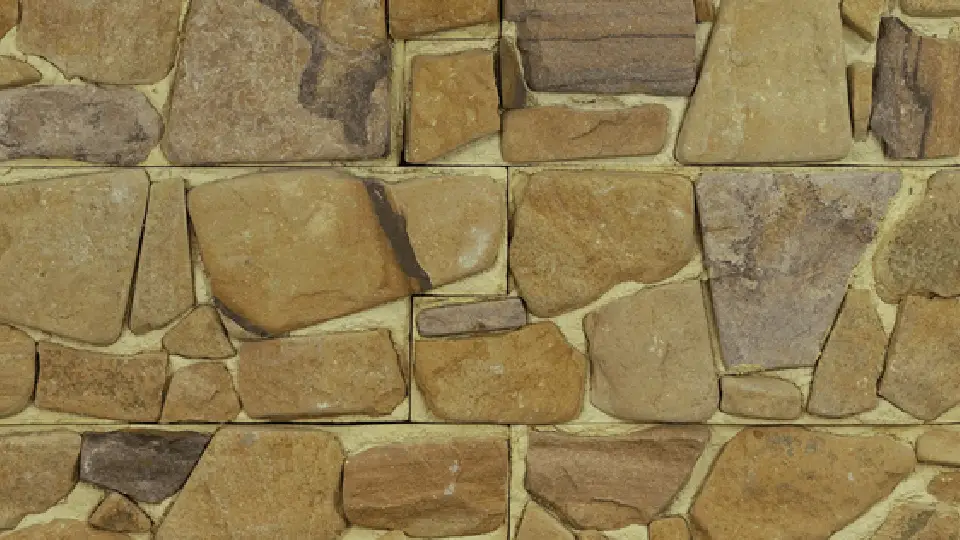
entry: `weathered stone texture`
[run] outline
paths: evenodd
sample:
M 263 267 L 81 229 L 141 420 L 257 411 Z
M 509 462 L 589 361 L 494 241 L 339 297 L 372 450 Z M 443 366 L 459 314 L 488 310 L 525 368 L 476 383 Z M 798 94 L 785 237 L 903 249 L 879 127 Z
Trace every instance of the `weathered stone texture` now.
M 956 0 L 900 0 L 900 6 L 904 13 L 914 16 L 927 17 L 950 17 L 960 15 L 960 1 Z
M 525 486 L 536 500 L 558 513 L 562 519 L 578 529 L 617 529 L 632 524 L 647 524 L 665 510 L 673 498 L 686 482 L 709 437 L 709 432 L 703 427 L 658 427 L 621 436 L 592 437 L 543 432 L 530 432 Z
M 874 65 L 863 62 L 854 62 L 847 68 L 849 98 L 851 106 L 851 114 L 854 137 L 856 141 L 865 141 L 868 137 L 870 121 L 873 104 L 873 87 Z
M 527 314 L 521 298 L 508 298 L 507 299 L 451 304 L 427 308 L 417 314 L 417 330 L 422 337 L 441 337 L 451 335 L 517 329 L 527 324 Z
M 386 155 L 389 138 L 390 45 L 387 39 L 383 1 L 328 0 L 322 3 L 280 0 L 198 0 L 192 3 L 185 23 L 182 47 L 169 106 L 168 124 L 163 145 L 166 156 L 176 164 L 318 160 L 371 158 Z M 211 136 L 211 126 L 215 126 L 216 136 Z
M 654 283 L 672 276 L 688 264 L 697 251 L 692 185 L 683 177 L 645 173 L 584 171 L 546 171 L 531 176 L 524 187 L 514 215 L 514 228 L 510 251 L 511 271 L 521 294 L 531 312 L 539 316 L 554 316 L 594 301 L 615 284 L 627 281 Z
M 414 346 L 415 353 L 414 370 L 416 382 L 430 411 L 444 420 L 462 422 L 488 422 L 508 424 L 551 424 L 574 420 L 581 412 L 586 372 L 586 359 L 568 343 L 556 325 L 549 322 L 528 325 L 510 333 L 454 339 L 418 340 Z
M 78 434 L 66 431 L 52 431 L 41 433 L 7 434 L 0 436 L 0 530 L 14 528 L 25 515 L 36 513 L 42 513 L 54 505 L 74 488 L 77 480 L 76 468 L 82 440 Z
M 561 524 L 556 519 L 535 503 L 529 501 L 524 510 L 515 536 L 516 540 L 574 540 L 574 535 Z
M 534 107 L 511 110 L 504 113 L 502 127 L 501 146 L 503 158 L 506 162 L 522 163 L 648 155 L 660 153 L 668 140 L 670 112 L 666 106 L 659 104 L 648 104 L 630 108 L 613 110 L 581 110 L 563 106 Z
M 30 336 L 14 328 L 0 325 L 0 376 L 0 417 L 15 415 L 24 409 L 29 404 L 34 392 L 34 387 L 37 370 L 36 349 L 36 344 Z
M 895 486 L 913 470 L 915 462 L 911 447 L 886 436 L 853 437 L 790 427 L 776 428 L 746 428 L 724 446 L 691 509 L 691 516 L 696 538 L 709 538 L 713 540 L 768 540 L 772 538 L 826 538 L 852 521 L 891 492 Z
M 178 369 L 171 377 L 168 387 L 160 421 L 165 423 L 182 422 L 228 422 L 234 420 L 240 412 L 241 408 L 239 398 L 234 388 L 231 375 L 225 366 L 219 363 L 210 362 L 195 364 Z
M 116 492 L 110 492 L 94 510 L 88 519 L 88 523 L 98 529 L 121 533 L 150 533 L 153 523 L 149 516 L 130 499 Z
M 397 39 L 407 39 L 435 32 L 483 24 L 499 22 L 499 4 L 497 0 L 447 0 L 440 2 L 433 0 L 392 0 L 388 3 L 390 31 L 391 36 Z
M 129 535 L 99 530 L 82 521 L 63 519 L 56 519 L 46 523 L 38 524 L 27 527 L 3 536 L 4 540 L 125 540 L 129 540 Z
M 960 504 L 960 471 L 948 471 L 940 473 L 930 481 L 927 487 L 928 492 L 942 502 L 956 506 Z
M 960 540 L 960 515 L 956 509 L 946 505 L 928 505 L 916 503 L 906 503 L 894 508 L 872 538 L 876 540 Z
M 491 439 L 456 439 L 445 443 L 397 444 L 375 447 L 349 457 L 344 468 L 343 495 L 344 513 L 351 524 L 378 529 L 397 529 L 416 537 L 440 537 L 475 535 L 494 531 L 504 523 L 507 513 L 507 497 L 509 477 L 509 461 L 506 441 Z
M 699 281 L 648 289 L 616 301 L 587 316 L 584 321 L 591 367 L 591 401 L 600 409 L 618 418 L 644 422 L 701 422 L 709 419 L 718 409 L 719 390 L 711 346 L 707 316 Z
M 874 235 L 899 185 L 899 173 L 837 172 L 825 173 L 707 173 L 697 183 L 698 204 L 721 347 L 727 367 L 759 366 L 770 369 L 814 365 L 843 299 L 849 277 Z
M 718 21 L 714 27 L 696 90 L 685 116 L 677 144 L 677 158 L 684 163 L 743 163 L 827 161 L 845 157 L 851 147 L 851 129 L 845 72 L 846 68 L 839 3 L 835 0 L 812 0 L 786 3 L 780 0 L 724 0 L 721 4 Z
M 208 305 L 201 305 L 196 308 L 180 321 L 162 337 L 163 348 L 170 353 L 189 358 L 214 359 L 224 359 L 235 355 L 236 351 L 227 336 L 215 307 Z
M 799 418 L 802 412 L 802 395 L 800 390 L 795 384 L 779 378 L 762 376 L 726 376 L 721 379 L 721 392 L 722 398 L 720 407 L 725 413 L 750 418 L 789 420 Z
M 865 39 L 872 41 L 877 40 L 881 16 L 886 7 L 887 2 L 884 0 L 842 0 L 842 6 L 841 10 L 843 21 Z
M 36 68 L 25 62 L 12 57 L 2 56 L 0 59 L 0 89 L 13 88 L 33 84 L 41 81 L 41 74 Z
M 917 457 L 920 462 L 937 464 L 949 466 L 960 466 L 960 432 L 943 429 L 931 429 L 920 436 L 916 443 L 916 451 Z
M 683 517 L 676 516 L 655 520 L 649 526 L 649 540 L 691 540 L 688 524 Z
M 499 86 L 501 107 L 505 110 L 525 108 L 527 100 L 528 90 L 524 77 L 520 54 L 513 42 L 505 38 L 501 38 L 498 47 Z

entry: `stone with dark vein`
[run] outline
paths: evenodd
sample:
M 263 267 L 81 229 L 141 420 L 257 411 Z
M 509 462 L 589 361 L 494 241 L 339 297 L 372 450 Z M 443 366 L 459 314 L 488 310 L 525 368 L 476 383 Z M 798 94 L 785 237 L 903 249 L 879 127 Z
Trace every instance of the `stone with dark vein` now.
M 44 513 L 72 491 L 77 481 L 77 463 L 81 445 L 81 438 L 78 434 L 68 431 L 59 430 L 39 433 L 11 433 L 0 435 L 0 531 L 16 527 L 22 518 L 29 514 Z

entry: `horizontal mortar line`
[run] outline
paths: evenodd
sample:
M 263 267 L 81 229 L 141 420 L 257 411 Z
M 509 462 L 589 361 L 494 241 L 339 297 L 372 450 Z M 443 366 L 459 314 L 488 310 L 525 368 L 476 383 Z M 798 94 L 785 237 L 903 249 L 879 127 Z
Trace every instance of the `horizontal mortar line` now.
M 331 423 L 327 422 L 296 421 L 288 422 L 252 422 L 155 424 L 145 423 L 115 424 L 93 423 L 30 423 L 0 424 L 0 433 L 6 428 L 55 427 L 125 428 L 176 428 L 169 431 L 175 431 L 180 428 L 259 427 L 281 427 L 285 426 L 308 427 L 362 427 L 435 426 L 468 427 L 563 427 L 618 426 L 627 428 L 632 427 L 696 427 L 751 428 L 778 428 L 785 427 L 818 428 L 910 429 L 960 426 L 960 421 L 929 424 L 838 424 L 834 423 L 820 424 L 776 423 L 751 424 L 719 423 L 659 423 L 655 422 L 641 423 L 606 422 L 546 424 L 506 424 L 483 422 L 468 422 L 456 423 L 436 421 L 415 421 L 400 420 L 379 422 L 373 421 Z
M 308 164 L 292 163 L 288 164 L 206 165 L 177 166 L 171 165 L 133 165 L 129 166 L 78 164 L 74 165 L 5 165 L 0 162 L 0 169 L 21 170 L 83 170 L 88 169 L 92 172 L 101 172 L 105 170 L 154 169 L 158 170 L 237 169 L 290 169 L 379 168 L 495 168 L 499 169 L 562 168 L 601 168 L 610 167 L 640 169 L 780 169 L 815 168 L 833 169 L 840 168 L 867 169 L 943 169 L 960 168 L 960 162 L 948 164 L 887 164 L 883 163 L 869 164 L 827 163 L 806 164 L 802 163 L 788 164 L 735 164 L 713 165 L 661 164 L 643 164 L 608 162 L 570 162 L 559 161 L 551 162 L 520 164 L 486 163 L 469 164 L 465 163 L 447 164 Z

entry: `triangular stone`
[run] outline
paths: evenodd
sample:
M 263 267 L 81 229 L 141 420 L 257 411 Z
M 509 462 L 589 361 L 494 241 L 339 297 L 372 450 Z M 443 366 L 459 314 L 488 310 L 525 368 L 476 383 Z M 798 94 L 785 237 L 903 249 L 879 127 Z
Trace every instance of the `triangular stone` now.
M 148 515 L 135 503 L 121 494 L 113 492 L 106 496 L 89 517 L 88 523 L 94 527 L 104 530 L 121 533 L 142 533 L 151 532 L 152 522 Z
M 229 358 L 235 354 L 235 350 L 228 338 L 221 322 L 219 315 L 214 307 L 207 305 L 197 307 L 172 328 L 163 338 L 162 342 L 164 347 L 169 353 L 189 358 L 220 359 Z

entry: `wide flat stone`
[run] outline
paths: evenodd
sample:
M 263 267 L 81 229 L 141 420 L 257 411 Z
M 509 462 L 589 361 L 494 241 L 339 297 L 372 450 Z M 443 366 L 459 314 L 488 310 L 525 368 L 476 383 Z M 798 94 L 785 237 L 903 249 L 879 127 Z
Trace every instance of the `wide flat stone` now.
M 948 466 L 960 466 L 960 432 L 944 429 L 932 429 L 922 434 L 917 440 L 916 445 L 917 460 L 924 463 L 930 463 Z
M 408 120 L 405 139 L 405 159 L 414 163 L 425 163 L 445 155 L 469 143 L 497 133 L 500 128 L 499 101 L 493 52 L 480 49 L 445 55 L 417 55 L 412 60 Z
M 39 357 L 39 373 L 37 381 L 35 403 L 38 408 L 95 417 L 133 422 L 155 422 L 160 416 L 166 379 L 167 355 L 162 352 L 146 352 L 134 355 L 111 355 L 70 348 L 49 342 L 41 342 L 38 347 Z
M 865 141 L 868 137 L 873 101 L 873 89 L 874 65 L 863 62 L 853 62 L 847 70 L 852 122 L 855 141 Z
M 212 359 L 224 359 L 234 356 L 236 352 L 226 333 L 218 313 L 214 307 L 209 305 L 201 305 L 194 309 L 163 336 L 162 343 L 165 350 L 172 354 L 189 358 Z
M 574 535 L 536 503 L 528 502 L 524 509 L 516 534 L 516 540 L 574 540 Z
M 93 484 L 122 493 L 137 501 L 152 503 L 159 503 L 175 494 L 183 486 L 210 440 L 210 434 L 182 431 L 162 431 L 128 430 L 124 431 L 84 433 L 80 460 L 80 479 Z
M 320 4 L 274 0 L 199 0 L 191 4 L 184 26 L 182 46 L 173 84 L 163 148 L 168 159 L 178 165 L 225 162 L 266 162 L 374 158 L 386 155 L 389 142 L 390 45 L 387 38 L 383 1 L 329 0 Z M 211 136 L 211 126 L 216 126 L 216 136 Z
M 839 315 L 814 372 L 807 408 L 809 412 L 820 416 L 837 418 L 870 411 L 878 406 L 877 382 L 883 370 L 886 348 L 888 339 L 878 315 L 870 292 L 865 290 L 849 290 Z
M 688 180 L 677 176 L 635 172 L 567 171 L 547 171 L 534 174 L 526 182 L 521 197 L 516 203 L 510 252 L 511 271 L 521 295 L 532 313 L 542 317 L 554 316 L 588 304 L 618 283 L 630 281 L 654 283 L 672 276 L 688 264 L 697 251 L 692 186 Z
M 643 93 L 661 95 L 690 95 L 696 82 L 696 23 L 693 2 L 685 0 L 615 0 L 591 3 L 571 2 L 564 0 L 505 0 L 504 18 L 517 24 L 518 46 L 523 54 L 528 83 L 533 90 L 584 93 Z
M 506 162 L 522 163 L 650 155 L 659 153 L 667 143 L 670 115 L 669 108 L 660 104 L 647 104 L 635 107 L 613 110 L 584 110 L 561 106 L 522 108 L 504 112 L 502 124 L 501 148 L 503 157 Z
M 886 7 L 886 3 L 882 0 L 842 0 L 841 10 L 843 22 L 859 34 L 866 40 L 873 41 L 877 39 L 879 30 L 879 25 L 882 13 Z
M 960 75 L 954 68 L 960 61 L 960 41 L 922 36 L 895 17 L 884 17 L 881 23 L 879 39 L 877 43 L 877 71 L 871 127 L 883 143 L 886 155 L 891 158 L 903 159 L 947 157 L 960 155 Z
M 703 427 L 657 427 L 620 436 L 581 436 L 548 432 L 530 432 L 525 485 L 532 496 L 557 512 L 564 521 L 578 529 L 618 529 L 631 524 L 647 524 L 664 511 L 686 482 L 709 438 L 709 431 Z
M 517 329 L 527 324 L 527 314 L 521 298 L 508 298 L 508 299 L 449 304 L 437 307 L 426 308 L 417 314 L 417 329 L 421 337 L 441 337 L 453 335 Z
M 101 501 L 88 518 L 88 523 L 98 529 L 121 533 L 149 533 L 153 525 L 152 520 L 137 504 L 121 494 L 112 491 Z
M 850 275 L 876 233 L 891 198 L 897 193 L 900 181 L 899 173 L 851 172 L 814 173 L 706 173 L 697 183 L 698 207 L 721 349 L 728 368 L 760 367 L 770 369 L 814 365 L 844 297 Z
M 160 420 L 164 423 L 187 422 L 228 422 L 234 420 L 240 412 L 241 408 L 239 398 L 234 388 L 231 374 L 223 364 L 214 362 L 203 362 L 180 368 L 171 375 Z
M 432 0 L 392 0 L 388 3 L 390 34 L 394 39 L 407 39 L 440 31 L 472 26 L 482 24 L 499 22 L 499 4 L 497 0 L 447 0 L 443 2 Z
M 21 19 L 17 31 L 17 47 L 22 53 L 40 56 L 53 64 L 68 78 L 78 77 L 95 82 L 127 85 L 156 83 L 165 77 L 173 65 L 176 52 L 181 6 L 181 0 L 138 0 L 119 2 L 108 0 L 91 0 L 80 3 L 69 0 L 21 0 Z
M 288 419 L 336 416 L 349 414 L 388 415 L 405 399 L 406 390 L 397 352 L 387 329 L 377 329 L 357 332 L 330 333 L 315 336 L 244 342 L 239 348 L 238 390 L 245 412 L 253 418 Z
M 772 538 L 826 538 L 851 522 L 890 493 L 899 482 L 914 470 L 915 461 L 911 447 L 887 436 L 844 436 L 792 427 L 745 428 L 725 445 L 694 502 L 690 513 L 695 537 L 719 540 L 768 540 Z
M 0 417 L 12 416 L 23 410 L 30 402 L 33 395 L 37 370 L 36 345 L 33 339 L 25 333 L 14 328 L 0 325 L 0 383 Z
M 523 73 L 522 62 L 519 51 L 511 40 L 501 37 L 498 46 L 499 87 L 501 108 L 505 110 L 520 109 L 526 106 L 528 91 Z
M 56 519 L 49 522 L 30 526 L 10 533 L 4 536 L 4 540 L 129 540 L 129 535 L 99 530 L 83 521 L 64 519 Z
M 316 540 L 337 540 L 346 526 L 338 511 L 341 473 L 344 456 L 337 436 L 322 431 L 291 428 L 232 427 L 222 429 L 214 436 L 202 458 L 156 532 L 155 540 L 230 540 L 238 538 L 308 538 Z
M 877 540 L 891 539 L 902 540 L 952 540 L 957 538 L 960 530 L 960 513 L 953 507 L 940 504 L 932 505 L 908 502 L 893 508 L 873 537 Z
M 903 12 L 911 16 L 930 17 L 948 17 L 960 15 L 960 0 L 900 0 L 900 7 Z
M 960 471 L 946 471 L 940 473 L 930 481 L 927 487 L 928 492 L 942 502 L 956 506 L 960 504 Z
M 446 537 L 484 534 L 498 529 L 505 521 L 507 514 L 507 496 L 510 471 L 506 440 L 462 438 L 443 443 L 395 444 L 374 447 L 351 456 L 346 461 L 343 480 L 343 507 L 346 518 L 352 524 L 370 528 L 403 530 L 407 535 L 418 537 Z
M 891 338 L 884 371 L 879 387 L 879 394 L 901 409 L 919 419 L 933 420 L 960 402 L 960 336 L 956 331 L 954 321 L 960 318 L 960 302 L 954 299 L 929 299 L 917 297 L 906 297 L 900 306 L 897 323 Z
M 677 159 L 686 164 L 731 163 L 764 163 L 828 161 L 845 157 L 851 148 L 851 126 L 847 94 L 846 65 L 839 3 L 835 0 L 815 0 L 785 3 L 780 0 L 725 0 L 721 5 L 718 19 L 714 26 L 697 87 L 684 119 L 677 144 Z
M 649 540 L 689 540 L 691 538 L 688 525 L 685 519 L 679 516 L 673 516 L 659 519 L 649 524 Z
M 586 372 L 586 359 L 568 343 L 557 326 L 550 322 L 542 322 L 506 333 L 453 339 L 417 340 L 414 345 L 414 371 L 416 382 L 429 410 L 443 420 L 466 423 L 481 422 L 508 424 L 552 424 L 574 420 L 581 412 Z
M 617 300 L 586 316 L 584 323 L 591 369 L 591 400 L 596 407 L 617 418 L 643 422 L 704 422 L 717 411 L 720 396 L 703 293 L 699 282 L 687 282 L 643 290 L 633 295 Z
M 789 420 L 799 418 L 802 412 L 803 401 L 800 389 L 794 383 L 776 377 L 756 376 L 726 376 L 721 379 L 721 399 L 720 408 L 724 413 L 750 418 Z
M 42 78 L 40 72 L 35 68 L 29 64 L 13 57 L 3 56 L 0 59 L 0 89 L 12 88 L 29 85 L 39 82 Z
M 77 464 L 82 439 L 78 434 L 67 431 L 47 431 L 49 432 L 0 435 L 0 513 L 0 530 L 14 528 L 25 515 L 44 512 L 72 491 L 77 481 Z
M 894 224 L 889 233 L 881 237 L 874 260 L 874 271 L 878 294 L 889 303 L 897 303 L 906 295 L 934 295 L 948 297 L 960 295 L 960 206 L 960 174 L 947 171 L 935 173 L 929 180 L 924 197 L 912 205 Z

